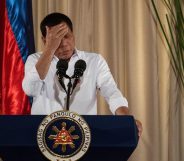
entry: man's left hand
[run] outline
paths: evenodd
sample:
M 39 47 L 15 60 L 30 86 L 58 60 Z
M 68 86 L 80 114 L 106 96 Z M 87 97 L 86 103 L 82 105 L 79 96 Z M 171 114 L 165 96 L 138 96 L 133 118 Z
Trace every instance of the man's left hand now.
M 129 115 L 129 111 L 127 107 L 120 107 L 116 110 L 115 114 L 118 115 Z M 137 124 L 138 132 L 138 133 L 139 138 L 142 134 L 143 129 L 142 124 L 139 120 L 135 120 L 136 126 Z

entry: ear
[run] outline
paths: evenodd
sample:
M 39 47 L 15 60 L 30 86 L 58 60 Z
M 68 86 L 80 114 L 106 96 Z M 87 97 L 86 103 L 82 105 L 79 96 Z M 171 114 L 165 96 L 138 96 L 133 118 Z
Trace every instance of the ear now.
M 41 37 L 44 44 L 46 43 L 46 38 L 42 36 L 43 37 Z

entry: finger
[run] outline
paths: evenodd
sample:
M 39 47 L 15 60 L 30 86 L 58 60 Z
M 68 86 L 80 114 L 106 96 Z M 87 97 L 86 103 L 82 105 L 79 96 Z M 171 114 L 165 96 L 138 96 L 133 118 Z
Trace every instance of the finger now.
M 63 35 L 64 35 L 68 32 L 68 28 L 65 24 L 65 26 L 60 26 L 59 28 L 55 29 L 51 28 L 53 29 L 49 30 L 49 34 L 47 34 L 51 36 L 50 37 L 56 38 L 63 37 Z
M 51 27 L 51 30 L 50 31 L 54 34 L 55 34 L 59 31 L 67 27 L 67 25 L 62 23 L 63 24 L 61 24 Z
M 49 31 L 49 27 L 47 26 L 46 26 L 46 35 L 47 35 Z
M 142 127 L 142 123 L 138 120 L 136 120 L 136 124 L 138 129 L 138 136 L 140 137 L 142 133 L 143 129 Z
M 68 28 L 64 28 L 66 29 L 61 30 L 57 33 L 56 38 L 61 38 L 62 39 L 68 32 Z
M 61 33 L 68 32 L 68 27 L 66 26 L 63 27 L 63 26 L 59 28 L 56 33 L 57 35 Z
M 52 27 L 54 30 L 60 28 L 61 27 L 68 26 L 64 23 L 63 23 L 56 25 Z

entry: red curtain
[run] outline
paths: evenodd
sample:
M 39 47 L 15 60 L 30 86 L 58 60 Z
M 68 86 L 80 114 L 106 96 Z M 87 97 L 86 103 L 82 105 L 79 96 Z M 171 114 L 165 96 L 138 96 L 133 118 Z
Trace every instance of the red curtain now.
M 27 36 L 31 36 L 30 35 L 29 29 L 33 29 L 26 23 L 29 23 L 26 7 L 29 0 L 20 1 L 12 0 L 2 0 L 0 6 L 0 64 L 1 68 L 0 75 L 0 114 L 30 114 L 30 109 L 31 107 L 29 99 L 23 91 L 22 86 L 22 82 L 24 75 L 24 64 L 29 54 L 30 47 L 26 44 L 30 43 Z

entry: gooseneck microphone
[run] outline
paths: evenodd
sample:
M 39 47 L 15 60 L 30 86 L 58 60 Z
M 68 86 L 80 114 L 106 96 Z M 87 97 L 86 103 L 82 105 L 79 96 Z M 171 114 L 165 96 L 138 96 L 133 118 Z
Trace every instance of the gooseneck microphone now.
M 76 62 L 74 68 L 74 73 L 72 77 L 68 76 L 66 73 L 66 72 L 68 68 L 68 62 L 65 60 L 60 59 L 57 64 L 56 66 L 57 70 L 56 75 L 57 73 L 58 79 L 58 80 L 60 84 L 66 93 L 67 95 L 66 109 L 69 110 L 70 96 L 73 92 L 73 91 L 79 82 L 80 81 L 80 77 L 82 77 L 84 72 L 86 68 L 86 63 L 85 61 L 81 59 Z M 69 79 L 68 86 L 67 84 L 68 88 L 67 91 L 63 80 L 64 78 L 64 77 L 68 79 Z M 72 79 L 74 79 L 73 84 L 72 83 Z
M 81 78 L 79 77 L 83 76 L 83 74 L 86 68 L 86 62 L 83 60 L 82 59 L 78 60 L 75 64 L 74 69 L 74 75 L 71 77 L 76 78 Z
M 78 60 L 75 64 L 74 69 L 74 75 L 71 77 L 76 79 L 74 81 L 73 83 L 71 95 L 73 92 L 73 91 L 78 83 L 79 83 L 80 79 L 80 77 L 82 77 L 84 72 L 86 68 L 86 62 L 83 60 L 82 59 Z
M 57 64 L 56 66 L 57 70 L 56 75 L 57 73 L 58 79 L 58 80 L 60 84 L 67 94 L 67 91 L 65 85 L 63 81 L 63 77 L 69 77 L 66 75 L 66 71 L 68 68 L 68 62 L 64 60 L 60 59 Z
M 66 74 L 66 70 L 68 69 L 68 62 L 66 60 L 60 59 L 57 64 L 56 66 L 58 74 L 59 74 L 66 78 L 71 78 Z

